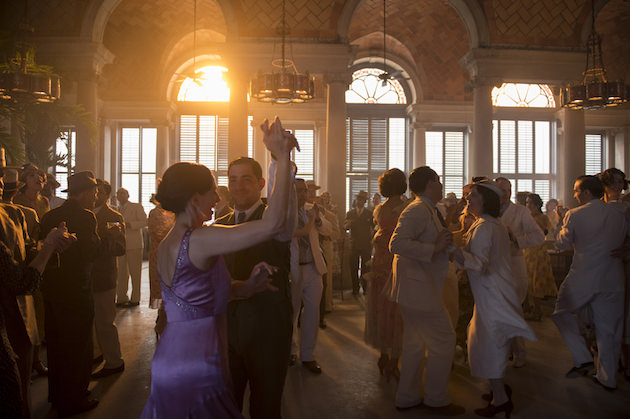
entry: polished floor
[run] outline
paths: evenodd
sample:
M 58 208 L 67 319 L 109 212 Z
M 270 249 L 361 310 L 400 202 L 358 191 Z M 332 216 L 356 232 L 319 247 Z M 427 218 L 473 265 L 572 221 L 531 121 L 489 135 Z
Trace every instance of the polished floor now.
M 291 419 L 339 418 L 346 419 L 406 418 L 434 417 L 421 409 L 402 413 L 394 410 L 395 382 L 388 382 L 380 376 L 376 365 L 377 353 L 363 343 L 364 317 L 364 301 L 362 297 L 355 299 L 348 293 L 343 295 L 336 290 L 334 311 L 327 316 L 328 328 L 320 331 L 315 354 L 322 367 L 323 374 L 316 377 L 298 364 L 289 369 L 284 396 L 283 417 Z M 508 367 L 505 380 L 512 386 L 515 409 L 512 418 L 630 418 L 630 384 L 619 375 L 618 389 L 610 394 L 586 378 L 566 379 L 563 374 L 571 367 L 570 355 L 551 320 L 546 316 L 542 321 L 530 323 L 540 339 L 536 342 L 528 342 L 528 361 L 525 367 L 518 369 Z M 143 272 L 143 296 L 141 306 L 129 309 L 120 309 L 117 319 L 126 369 L 122 374 L 91 382 L 90 389 L 101 401 L 97 409 L 75 417 L 95 419 L 122 419 L 138 417 L 149 394 L 150 382 L 150 364 L 155 346 L 154 323 L 156 311 L 148 308 L 148 273 L 146 263 Z M 480 396 L 486 389 L 485 383 L 470 376 L 468 368 L 461 359 L 457 359 L 452 372 L 449 388 L 454 403 L 464 405 L 467 414 L 459 417 L 477 417 L 472 410 L 483 405 Z M 34 377 L 32 389 L 33 419 L 56 418 L 47 401 L 47 379 Z

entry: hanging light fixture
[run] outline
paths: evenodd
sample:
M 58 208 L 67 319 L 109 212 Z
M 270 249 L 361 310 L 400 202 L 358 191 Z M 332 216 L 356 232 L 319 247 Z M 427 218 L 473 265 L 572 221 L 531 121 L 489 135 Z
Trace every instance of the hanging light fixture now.
M 285 0 L 282 1 L 282 21 L 278 30 L 282 36 L 281 55 L 281 59 L 272 59 L 272 65 L 281 70 L 278 72 L 274 71 L 265 73 L 260 70 L 256 77 L 251 80 L 250 85 L 250 96 L 257 99 L 261 102 L 282 104 L 297 103 L 302 103 L 314 97 L 314 82 L 307 71 L 304 75 L 299 73 L 293 61 L 285 57 L 286 41 L 286 36 L 289 32 L 286 22 Z
M 25 8 L 24 23 L 20 24 L 14 53 L 5 63 L 0 63 L 0 99 L 11 100 L 15 102 L 32 102 L 46 103 L 56 101 L 60 96 L 60 79 L 58 75 L 52 73 L 52 68 L 48 66 L 36 65 L 34 48 L 27 40 L 28 36 L 34 31 L 32 27 L 28 25 L 28 5 L 26 1 Z
M 587 44 L 587 55 L 586 68 L 583 80 L 581 84 L 574 84 L 562 89 L 561 94 L 561 101 L 562 107 L 573 109 L 593 110 L 617 106 L 626 102 L 630 99 L 630 88 L 621 81 L 607 82 L 606 70 L 603 64 L 601 45 L 601 38 L 595 30 L 595 18 L 594 1 L 592 1 L 592 25 Z

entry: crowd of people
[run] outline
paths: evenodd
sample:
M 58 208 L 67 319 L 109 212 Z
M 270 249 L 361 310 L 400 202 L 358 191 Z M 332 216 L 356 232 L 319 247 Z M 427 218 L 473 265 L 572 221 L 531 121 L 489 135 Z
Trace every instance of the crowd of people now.
M 590 375 L 595 384 L 614 391 L 618 365 L 630 380 L 630 320 L 628 312 L 630 246 L 626 246 L 630 205 L 621 196 L 627 185 L 624 172 L 611 168 L 596 176 L 579 176 L 574 185 L 575 208 L 568 209 L 552 198 L 545 205 L 539 194 L 519 193 L 514 204 L 510 180 L 476 177 L 463 188 L 460 200 L 452 193 L 443 198 L 443 186 L 437 173 L 425 165 L 407 175 L 397 168 L 382 173 L 377 194 L 358 191 L 343 221 L 329 194 L 312 181 L 302 179 L 290 156 L 298 141 L 276 120 L 261 124 L 265 144 L 272 157 L 267 178 L 259 162 L 244 156 L 228 164 L 228 186 L 217 186 L 214 176 L 203 164 L 175 163 L 161 177 L 148 218 L 142 204 L 130 202 L 128 190 L 116 190 L 117 206 L 109 206 L 113 187 L 87 170 L 69 176 L 66 201 L 54 196 L 59 185 L 54 176 L 32 165 L 2 168 L 0 216 L 0 265 L 4 271 L 1 284 L 0 417 L 30 418 L 30 374 L 48 375 L 49 400 L 61 418 L 95 408 L 98 404 L 88 390 L 89 382 L 125 371 L 115 319 L 118 311 L 139 305 L 144 241 L 142 230 L 148 230 L 150 307 L 157 309 L 155 333 L 158 342 L 151 366 L 151 393 L 140 417 L 240 417 L 246 408 L 251 418 L 279 418 L 287 370 L 298 362 L 313 375 L 323 373 L 316 357 L 317 334 L 326 327 L 325 314 L 331 311 L 333 282 L 341 284 L 346 270 L 354 297 L 366 300 L 365 341 L 379 353 L 375 363 L 381 375 L 398 383 L 393 407 L 402 411 L 422 408 L 434 414 L 453 416 L 464 414 L 466 409 L 452 402 L 447 388 L 456 352 L 464 353 L 472 376 L 488 380 L 490 392 L 480 395 L 484 404 L 474 412 L 488 418 L 503 412 L 508 418 L 514 408 L 511 388 L 504 380 L 507 365 L 519 368 L 527 364 L 526 340 L 538 339 L 527 321 L 542 320 L 544 300 L 557 298 L 551 317 L 573 357 L 566 378 Z M 549 247 L 560 251 L 573 248 L 573 261 L 566 278 L 557 278 L 552 268 Z M 44 341 L 48 367 L 39 357 Z M 249 387 L 249 407 L 243 404 Z

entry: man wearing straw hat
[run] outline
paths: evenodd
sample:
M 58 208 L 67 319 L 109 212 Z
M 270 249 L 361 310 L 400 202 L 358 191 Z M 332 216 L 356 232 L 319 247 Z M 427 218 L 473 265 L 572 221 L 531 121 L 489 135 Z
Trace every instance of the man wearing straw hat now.
M 92 290 L 92 266 L 100 245 L 100 239 L 98 235 L 96 218 L 92 210 L 95 204 L 97 183 L 92 172 L 84 171 L 68 177 L 68 200 L 61 206 L 46 213 L 41 220 L 42 237 L 64 220 L 70 233 L 76 234 L 78 240 L 67 249 L 60 257 L 59 266 L 48 266 L 44 272 L 42 288 L 45 306 L 45 329 L 47 342 L 49 371 L 49 400 L 61 416 L 67 416 L 95 408 L 99 401 L 88 398 L 88 389 L 93 357 L 92 332 L 94 313 Z

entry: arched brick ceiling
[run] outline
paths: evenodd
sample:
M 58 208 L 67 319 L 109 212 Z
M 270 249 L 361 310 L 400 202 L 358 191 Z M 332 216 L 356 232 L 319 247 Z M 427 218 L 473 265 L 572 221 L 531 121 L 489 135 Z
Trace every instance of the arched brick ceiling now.
M 582 26 L 591 9 L 591 0 L 482 0 L 488 23 L 491 44 L 508 45 L 574 47 L 579 46 Z
M 107 24 L 104 36 L 103 43 L 115 56 L 114 64 L 105 67 L 104 73 L 107 83 L 101 94 L 105 98 L 115 98 L 121 100 L 140 97 L 147 99 L 163 98 L 163 92 L 158 92 L 156 87 L 162 60 L 177 41 L 185 37 L 189 38 L 193 28 L 193 0 L 154 0 L 149 2 L 142 0 L 126 0 L 121 2 L 112 14 Z M 210 29 L 213 33 L 226 34 L 226 24 L 221 9 L 214 0 L 197 0 L 197 28 L 201 33 L 205 29 Z M 198 49 L 202 49 L 204 41 L 209 41 L 202 36 L 198 36 Z
M 596 30 L 600 35 L 602 39 L 603 61 L 606 68 L 609 81 L 624 79 L 626 83 L 630 82 L 630 2 L 623 0 L 612 0 L 598 13 L 596 20 Z
M 360 51 L 379 51 L 377 56 L 382 58 L 383 40 L 383 32 L 375 32 L 361 37 L 352 41 L 353 44 L 358 46 Z M 387 55 L 392 54 L 403 58 L 410 63 L 414 63 L 415 61 L 413 56 L 407 47 L 394 37 L 387 36 L 386 41 Z
M 85 10 L 88 4 L 88 0 L 50 0 L 46 1 L 28 1 L 28 22 L 35 30 L 35 37 L 46 36 L 77 36 L 80 32 L 80 28 Z M 0 19 L 2 30 L 14 30 L 22 21 L 24 14 L 24 9 L 27 3 L 26 0 L 2 0 L 0 8 Z
M 290 30 L 288 38 L 334 39 L 337 37 L 337 28 L 339 17 L 344 5 L 345 0 L 286 0 L 286 23 Z M 240 37 L 278 37 L 277 29 L 281 22 L 282 16 L 282 0 L 235 0 L 233 5 L 237 17 Z
M 464 25 L 453 8 L 444 1 L 430 0 L 420 0 L 412 2 L 405 0 L 389 0 L 387 6 L 387 34 L 397 39 L 407 47 L 413 56 L 415 63 L 424 77 L 421 81 L 424 100 L 449 100 L 458 101 L 469 100 L 470 96 L 464 93 L 464 87 L 468 79 L 468 73 L 460 67 L 459 60 L 469 51 L 469 39 Z M 359 7 L 353 16 L 349 31 L 349 38 L 351 42 L 376 31 L 382 32 L 383 26 L 382 8 L 383 4 L 381 0 L 366 0 Z

